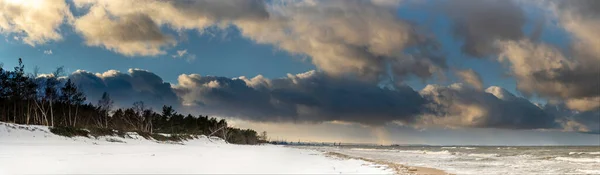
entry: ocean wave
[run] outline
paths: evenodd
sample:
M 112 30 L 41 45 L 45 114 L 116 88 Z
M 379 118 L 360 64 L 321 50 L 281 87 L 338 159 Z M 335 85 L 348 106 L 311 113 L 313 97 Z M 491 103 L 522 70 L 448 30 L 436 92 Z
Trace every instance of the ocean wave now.
M 496 157 L 500 157 L 500 155 L 498 154 L 478 154 L 474 153 L 472 154 L 468 154 L 468 156 L 475 157 L 491 158 Z
M 493 161 L 497 159 L 487 158 L 475 158 L 476 161 Z
M 518 148 L 510 147 L 499 147 L 496 149 L 503 150 L 511 150 L 516 149 Z
M 466 150 L 478 149 L 474 147 L 441 147 L 441 149 L 458 149 L 456 148 L 461 149 L 468 149 Z
M 569 155 L 578 155 L 585 154 L 596 155 L 600 155 L 600 152 L 569 152 Z
M 452 153 L 446 150 L 440 151 L 436 151 L 420 150 L 399 150 L 398 152 L 406 153 L 423 154 L 441 155 L 448 155 L 452 154 Z
M 543 160 L 551 160 L 556 158 L 556 156 L 544 156 L 546 157 L 541 157 L 538 159 Z
M 579 169 L 575 170 L 586 174 L 600 174 L 600 170 L 590 170 Z
M 476 149 L 478 148 L 470 147 L 459 147 L 462 149 L 468 149 L 469 150 Z
M 600 163 L 600 158 L 581 158 L 563 157 L 556 157 L 555 160 L 565 161 L 569 162 L 582 163 Z
M 514 157 L 527 158 L 533 158 L 534 156 L 533 155 L 525 154 L 519 154 L 521 155 L 517 155 Z
M 349 150 L 362 151 L 379 151 L 382 149 L 367 148 L 352 148 Z

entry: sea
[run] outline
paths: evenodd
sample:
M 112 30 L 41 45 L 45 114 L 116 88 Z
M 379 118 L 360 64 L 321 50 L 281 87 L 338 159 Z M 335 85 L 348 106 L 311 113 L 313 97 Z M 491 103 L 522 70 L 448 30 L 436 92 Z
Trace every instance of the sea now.
M 434 168 L 443 170 L 449 173 L 460 175 L 498 175 L 553 174 L 600 174 L 600 146 L 371 146 L 357 145 L 355 146 L 310 146 L 310 149 L 314 149 L 327 152 L 335 152 L 351 156 L 397 163 L 409 166 L 418 166 Z

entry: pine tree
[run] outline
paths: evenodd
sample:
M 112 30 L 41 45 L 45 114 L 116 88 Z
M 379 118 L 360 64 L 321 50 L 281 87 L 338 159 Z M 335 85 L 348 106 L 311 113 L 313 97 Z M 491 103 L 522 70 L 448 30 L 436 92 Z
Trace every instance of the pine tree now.
M 3 64 L 0 64 L 0 101 L 2 112 L 3 117 L 3 121 L 8 121 L 8 112 L 6 109 L 7 106 L 10 89 L 9 84 L 9 72 L 4 70 L 3 68 Z

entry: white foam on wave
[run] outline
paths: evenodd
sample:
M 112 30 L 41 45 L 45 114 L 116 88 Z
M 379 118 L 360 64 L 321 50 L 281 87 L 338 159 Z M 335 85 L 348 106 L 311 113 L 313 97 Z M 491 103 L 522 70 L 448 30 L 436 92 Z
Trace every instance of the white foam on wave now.
M 600 155 L 600 152 L 569 152 L 569 155 L 578 155 L 585 154 L 596 155 Z
M 587 174 L 600 174 L 600 170 L 589 170 L 581 169 L 577 169 L 576 171 Z
M 459 147 L 462 149 L 468 149 L 469 150 L 476 149 L 478 148 L 470 147 Z
M 476 149 L 478 148 L 470 147 L 441 147 L 441 149 L 466 149 L 469 150 Z
M 511 150 L 516 149 L 518 148 L 510 147 L 499 147 L 496 149 L 503 150 Z
M 366 148 L 352 148 L 349 150 L 362 151 L 380 151 L 380 149 Z
M 452 153 L 446 150 L 440 151 L 436 151 L 420 150 L 399 150 L 398 152 L 406 153 L 423 154 L 440 155 L 451 155 Z
M 600 158 L 581 158 L 563 157 L 556 157 L 555 159 L 557 160 L 570 162 L 581 163 L 600 163 Z
M 517 147 L 478 147 L 474 150 L 468 150 L 459 146 L 445 146 L 447 147 L 430 148 L 426 147 L 414 149 L 398 147 L 392 150 L 392 152 L 380 151 L 357 151 L 348 149 L 344 153 L 344 149 L 336 151 L 359 157 L 378 159 L 404 164 L 408 166 L 415 166 L 432 167 L 444 170 L 448 173 L 466 175 L 510 175 L 533 174 L 599 174 L 598 169 L 600 165 L 600 156 L 594 154 L 599 150 L 592 148 L 565 148 L 543 147 L 526 148 L 524 149 Z M 576 151 L 568 155 L 566 154 L 570 151 Z
M 498 154 L 478 154 L 474 153 L 472 154 L 468 154 L 468 156 L 475 157 L 491 158 L 496 157 L 500 157 L 500 155 Z

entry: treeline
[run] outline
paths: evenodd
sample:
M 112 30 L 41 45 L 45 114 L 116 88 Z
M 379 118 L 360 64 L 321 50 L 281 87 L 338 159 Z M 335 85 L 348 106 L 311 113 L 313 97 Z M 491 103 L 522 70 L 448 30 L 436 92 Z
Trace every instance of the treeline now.
M 163 106 L 159 113 L 147 106 L 142 101 L 136 102 L 129 108 L 115 108 L 109 94 L 105 92 L 97 103 L 86 103 L 86 96 L 70 79 L 62 77 L 63 71 L 62 67 L 57 68 L 52 74 L 38 75 L 38 68 L 34 69 L 33 73 L 25 73 L 25 67 L 20 57 L 17 66 L 12 70 L 4 69 L 0 62 L 0 121 L 31 125 L 44 125 L 54 127 L 65 127 L 94 129 L 92 128 L 113 129 L 121 131 L 147 133 L 188 134 L 214 136 L 222 138 L 230 143 L 243 144 L 255 144 L 267 141 L 266 131 L 259 135 L 255 130 L 229 127 L 226 120 L 201 115 L 197 116 L 179 114 L 170 106 Z

